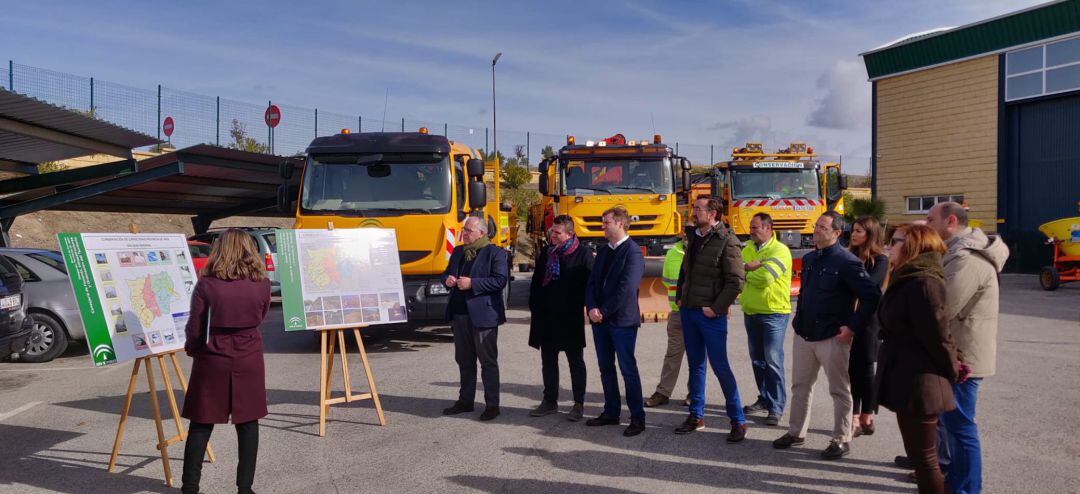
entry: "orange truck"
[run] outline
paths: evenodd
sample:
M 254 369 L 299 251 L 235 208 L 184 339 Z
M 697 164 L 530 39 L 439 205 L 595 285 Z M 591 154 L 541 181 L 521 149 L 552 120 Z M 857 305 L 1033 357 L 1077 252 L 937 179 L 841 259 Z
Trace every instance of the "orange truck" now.
M 840 164 L 819 161 L 812 148 L 801 142 L 796 142 L 773 153 L 764 153 L 762 143 L 752 142 L 741 148 L 733 149 L 731 160 L 715 164 L 711 171 L 711 193 L 722 200 L 724 219 L 743 242 L 748 242 L 750 221 L 755 214 L 762 212 L 770 214 L 773 219 L 773 227 L 778 239 L 792 249 L 793 265 L 792 295 L 797 295 L 800 285 L 798 277 L 801 266 L 801 256 L 814 247 L 812 237 L 814 225 L 819 217 L 828 210 L 844 214 L 843 190 L 847 188 Z

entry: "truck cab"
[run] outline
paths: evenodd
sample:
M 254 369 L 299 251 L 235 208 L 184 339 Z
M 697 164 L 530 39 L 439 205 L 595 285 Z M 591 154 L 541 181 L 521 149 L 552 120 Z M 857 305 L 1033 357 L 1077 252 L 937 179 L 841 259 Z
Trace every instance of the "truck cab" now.
M 662 256 L 677 240 L 676 236 L 686 220 L 679 209 L 681 195 L 685 195 L 689 180 L 689 161 L 674 154 L 670 147 L 662 143 L 658 134 L 652 141 L 627 141 L 620 133 L 610 138 L 578 144 L 573 136 L 568 136 L 567 143 L 556 155 L 541 162 L 539 184 L 542 200 L 530 216 L 530 230 L 539 246 L 544 243 L 544 235 L 554 216 L 565 214 L 574 218 L 576 234 L 581 241 L 595 246 L 604 242 L 601 218 L 603 211 L 617 205 L 625 206 L 631 216 L 630 236 L 645 249 L 645 256 Z

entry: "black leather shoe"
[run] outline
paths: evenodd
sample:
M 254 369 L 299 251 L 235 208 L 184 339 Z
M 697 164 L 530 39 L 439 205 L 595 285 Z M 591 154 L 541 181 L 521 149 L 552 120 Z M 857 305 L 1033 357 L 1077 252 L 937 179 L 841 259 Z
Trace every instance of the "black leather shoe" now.
M 498 406 L 487 406 L 484 411 L 479 418 L 480 421 L 489 421 L 495 418 L 500 415 L 500 410 Z
M 453 404 L 452 406 L 447 408 L 442 411 L 443 415 L 454 415 L 462 413 L 470 412 L 474 411 L 474 406 L 471 404 L 465 404 L 459 401 Z
M 617 425 L 621 422 L 618 417 L 612 417 L 602 414 L 595 418 L 586 421 L 586 426 L 596 426 Z
M 906 470 L 910 470 L 914 469 L 914 464 L 908 457 L 904 456 L 896 456 L 894 459 L 894 464 L 898 467 Z
M 644 419 L 631 419 L 630 424 L 624 431 L 623 434 L 624 436 L 629 437 L 635 436 L 641 433 L 645 430 L 645 424 Z
M 805 438 L 795 437 L 788 432 L 779 438 L 773 441 L 772 446 L 776 449 L 788 449 L 794 445 L 801 445 L 805 442 Z
M 834 460 L 839 459 L 850 454 L 850 447 L 849 443 L 841 443 L 835 440 L 830 442 L 829 446 L 822 452 L 822 458 L 829 460 Z

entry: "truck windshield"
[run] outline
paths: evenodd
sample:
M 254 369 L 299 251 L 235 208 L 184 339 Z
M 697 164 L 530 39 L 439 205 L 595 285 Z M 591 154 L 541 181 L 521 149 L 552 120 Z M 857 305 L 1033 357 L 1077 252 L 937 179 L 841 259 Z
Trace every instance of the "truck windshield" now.
M 670 166 L 666 160 L 660 159 L 639 160 L 635 159 L 598 159 L 596 160 L 569 160 L 563 168 L 565 191 L 568 195 L 616 194 L 641 192 L 661 194 L 671 194 L 673 189 Z
M 421 213 L 436 214 L 449 212 L 451 204 L 451 175 L 448 155 L 411 153 L 358 156 L 317 156 L 309 159 L 302 186 L 301 209 L 311 212 L 333 212 L 346 215 L 369 216 L 388 216 Z
M 732 174 L 732 200 L 761 198 L 776 199 L 820 199 L 820 192 L 817 173 L 813 170 L 734 170 Z

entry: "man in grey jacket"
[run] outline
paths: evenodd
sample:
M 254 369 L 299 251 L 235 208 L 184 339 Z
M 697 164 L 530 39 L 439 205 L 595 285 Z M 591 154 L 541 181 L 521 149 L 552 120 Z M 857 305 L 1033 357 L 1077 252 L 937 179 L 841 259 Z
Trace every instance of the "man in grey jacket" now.
M 1008 258 L 1009 250 L 1000 237 L 987 235 L 979 229 L 968 227 L 968 215 L 962 205 L 954 202 L 937 203 L 927 214 L 927 225 L 935 230 L 946 243 L 948 250 L 942 260 L 946 275 L 948 311 L 951 332 L 956 344 L 960 359 L 971 368 L 970 376 L 966 381 L 952 385 L 957 408 L 942 415 L 940 421 L 946 440 L 939 443 L 939 458 L 953 494 L 979 493 L 981 489 L 981 453 L 977 426 L 975 422 L 977 394 L 983 378 L 994 375 L 996 368 L 996 346 L 999 303 L 998 276 Z

